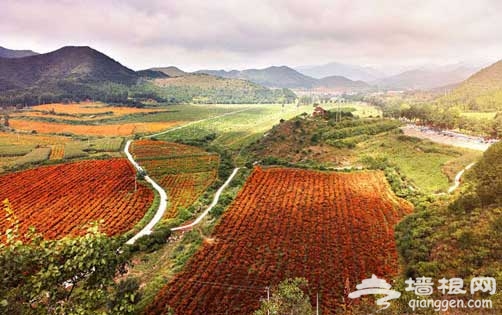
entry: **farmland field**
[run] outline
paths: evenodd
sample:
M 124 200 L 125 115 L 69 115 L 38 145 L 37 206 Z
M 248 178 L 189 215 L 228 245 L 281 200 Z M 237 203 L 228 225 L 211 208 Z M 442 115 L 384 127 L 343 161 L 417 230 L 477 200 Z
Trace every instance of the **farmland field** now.
M 191 205 L 216 179 L 219 160 L 219 155 L 208 153 L 199 148 L 180 144 L 161 141 L 147 140 L 139 140 L 133 142 L 131 150 L 135 158 L 156 181 L 166 190 L 168 197 L 168 208 L 164 216 L 167 219 L 175 217 L 178 213 L 179 208 L 185 208 Z
M 216 136 L 214 144 L 221 145 L 233 149 L 239 149 L 248 144 L 262 137 L 264 133 L 274 126 L 279 123 L 281 119 L 286 120 L 301 114 L 305 112 L 310 114 L 313 110 L 312 105 L 304 106 L 297 106 L 293 104 L 285 104 L 284 107 L 279 104 L 256 104 L 252 106 L 233 105 L 234 110 L 239 112 L 214 119 L 210 119 L 184 127 L 168 133 L 158 136 L 159 139 L 170 141 L 200 139 L 212 134 Z M 326 109 L 335 108 L 337 104 L 331 103 L 322 106 Z M 225 106 L 230 108 L 230 105 Z
M 129 136 L 138 133 L 151 133 L 160 131 L 178 125 L 178 122 L 152 122 L 144 123 L 140 122 L 136 123 L 112 124 L 108 125 L 79 125 L 58 123 L 27 120 L 12 119 L 9 124 L 13 129 L 28 132 L 35 131 L 39 133 L 49 134 L 54 133 L 68 133 L 78 135 L 107 136 Z
M 27 110 L 19 111 L 10 115 L 13 117 L 26 117 L 68 120 L 82 120 L 89 121 L 107 118 L 115 118 L 133 114 L 138 114 L 155 113 L 165 111 L 164 109 L 158 108 L 142 108 L 126 107 L 110 106 L 103 103 L 89 102 L 81 102 L 83 103 L 63 104 L 57 103 L 34 106 Z
M 103 220 L 99 227 L 110 236 L 125 232 L 131 228 L 143 217 L 153 200 L 153 194 L 150 189 L 140 183 L 135 190 L 135 173 L 133 168 L 126 159 L 112 159 L 110 160 L 95 160 L 44 167 L 0 176 L 0 200 L 8 199 L 11 204 L 15 216 L 19 221 L 19 230 L 22 235 L 31 225 L 46 238 L 51 239 L 85 232 L 86 225 L 95 221 Z M 0 230 L 11 228 L 3 215 L 0 218 Z
M 331 173 L 293 169 L 274 168 L 265 170 L 256 168 L 237 197 L 214 230 L 211 242 L 206 242 L 195 256 L 188 262 L 183 271 L 161 290 L 154 302 L 145 313 L 150 315 L 165 314 L 170 305 L 177 315 L 198 314 L 249 314 L 259 306 L 260 299 L 266 296 L 266 287 L 277 284 L 286 278 L 303 277 L 308 279 L 311 298 L 319 293 L 322 314 L 332 314 L 342 306 L 344 293 L 373 273 L 382 277 L 396 275 L 398 260 L 392 228 L 401 218 L 412 210 L 411 205 L 393 195 L 382 172 L 371 171 L 348 173 Z

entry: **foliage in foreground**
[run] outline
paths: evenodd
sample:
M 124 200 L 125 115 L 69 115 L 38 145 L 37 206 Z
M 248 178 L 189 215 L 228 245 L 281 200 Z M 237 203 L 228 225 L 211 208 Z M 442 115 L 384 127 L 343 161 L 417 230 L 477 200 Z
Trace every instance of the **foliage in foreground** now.
M 282 282 L 276 287 L 272 289 L 270 300 L 266 300 L 262 302 L 260 309 L 254 312 L 254 315 L 266 315 L 270 314 L 275 315 L 305 315 L 314 314 L 314 310 L 310 302 L 309 296 L 304 292 L 309 282 L 304 278 L 296 278 L 292 279 L 287 279 Z
M 405 266 L 405 278 L 426 276 L 436 279 L 452 277 L 459 277 L 466 281 L 475 276 L 494 277 L 499 284 L 502 279 L 502 264 L 500 260 L 502 256 L 502 245 L 500 241 L 502 234 L 502 180 L 500 176 L 502 169 L 502 143 L 498 143 L 491 146 L 484 154 L 482 159 L 466 174 L 460 190 L 452 201 L 440 200 L 425 207 L 416 209 L 415 213 L 405 218 L 396 228 L 397 245 Z M 501 308 L 502 296 L 499 292 L 494 295 L 483 296 L 492 300 L 494 307 Z
M 122 242 L 116 238 L 111 238 L 100 232 L 97 225 L 91 226 L 84 237 L 67 237 L 57 240 L 45 240 L 32 230 L 22 237 L 17 234 L 17 223 L 13 215 L 9 202 L 5 199 L 3 207 L 12 224 L 6 232 L 0 247 L 0 313 L 9 314 L 130 314 L 139 298 L 136 293 L 139 285 L 133 278 L 117 283 L 113 279 L 118 275 L 124 273 L 128 260 L 128 255 L 120 250 Z

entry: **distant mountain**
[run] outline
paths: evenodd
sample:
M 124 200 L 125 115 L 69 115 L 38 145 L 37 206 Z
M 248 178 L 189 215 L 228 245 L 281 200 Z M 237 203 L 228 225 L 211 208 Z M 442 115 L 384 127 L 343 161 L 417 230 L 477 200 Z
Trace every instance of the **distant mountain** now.
M 166 78 L 170 76 L 161 71 L 158 71 L 150 69 L 145 69 L 147 70 L 141 70 L 136 72 L 140 77 L 150 79 L 162 78 Z
M 21 58 L 9 59 L 4 58 L 0 59 L 0 92 L 14 89 L 19 90 L 30 89 L 40 87 L 46 87 L 51 88 L 60 87 L 66 83 L 96 83 L 111 82 L 119 84 L 131 85 L 135 83 L 139 77 L 134 71 L 123 66 L 119 63 L 103 54 L 89 47 L 65 47 L 53 52 Z
M 311 77 L 302 74 L 291 68 L 284 66 L 277 67 L 277 65 L 263 69 L 250 69 L 241 71 L 235 70 L 230 71 L 220 70 L 201 70 L 196 73 L 203 73 L 226 78 L 243 79 L 268 87 L 275 88 L 310 88 L 315 86 L 317 80 Z
M 186 75 L 187 73 L 178 68 L 174 66 L 171 66 L 167 67 L 160 67 L 152 68 L 151 70 L 159 71 L 164 73 L 170 77 L 177 77 Z
M 407 90 L 414 89 L 427 90 L 454 84 L 461 82 L 477 71 L 478 69 L 468 65 L 460 64 L 452 65 L 434 67 L 432 66 L 406 71 L 396 75 L 374 81 L 370 83 L 384 89 L 392 89 Z
M 129 95 L 130 87 L 136 84 L 142 78 L 136 72 L 124 66 L 107 56 L 89 47 L 64 47 L 50 53 L 12 59 L 0 58 L 0 105 L 32 105 L 44 103 L 67 101 L 79 101 L 89 99 L 126 104 L 137 105 L 138 103 L 130 99 Z M 149 94 L 149 98 L 154 96 Z
M 13 50 L 5 48 L 0 46 L 0 58 L 20 58 L 30 56 L 37 55 L 39 54 L 35 52 L 30 50 Z
M 502 60 L 501 60 L 479 71 L 460 84 L 448 95 L 442 98 L 443 101 L 453 104 L 459 104 L 471 110 L 496 111 L 502 111 Z
M 370 67 L 366 67 L 333 62 L 326 64 L 322 65 L 302 66 L 294 68 L 301 73 L 305 75 L 313 77 L 319 79 L 330 76 L 342 76 L 352 80 L 361 80 L 367 82 L 376 80 L 382 78 L 386 76 L 385 74 L 377 70 Z
M 331 89 L 350 90 L 363 90 L 372 88 L 372 86 L 365 82 L 361 81 L 354 81 L 342 76 L 330 76 L 318 80 L 314 86 Z

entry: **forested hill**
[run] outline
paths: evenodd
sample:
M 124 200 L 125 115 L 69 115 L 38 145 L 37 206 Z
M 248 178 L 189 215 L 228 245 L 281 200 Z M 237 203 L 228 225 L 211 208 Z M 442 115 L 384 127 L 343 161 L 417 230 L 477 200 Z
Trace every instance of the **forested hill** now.
M 467 173 L 459 190 L 451 202 L 440 201 L 430 204 L 425 203 L 417 207 L 415 212 L 400 223 L 397 230 L 398 248 L 404 260 L 406 269 L 405 277 L 428 276 L 435 279 L 455 277 L 459 277 L 468 282 L 473 276 L 495 277 L 499 284 L 502 280 L 502 244 L 500 240 L 502 236 L 502 179 L 500 175 L 502 171 L 502 143 L 496 143 L 487 150 L 480 161 Z M 499 290 L 495 295 L 485 297 L 493 299 L 493 305 L 501 305 L 502 296 Z
M 441 98 L 441 101 L 458 106 L 460 106 L 467 110 L 490 111 L 502 111 L 502 60 L 495 63 L 490 66 L 479 71 L 466 80 L 451 92 L 451 94 Z
M 66 99 L 70 100 L 93 99 L 107 101 L 118 101 L 127 100 L 127 87 L 136 84 L 140 76 L 134 71 L 122 65 L 116 61 L 100 52 L 89 47 L 75 47 L 71 46 L 59 49 L 50 53 L 12 59 L 0 58 L 0 104 L 16 104 L 30 105 L 47 102 L 61 101 Z
M 24 89 L 46 86 L 60 86 L 62 82 L 96 83 L 97 82 L 111 82 L 128 85 L 136 83 L 138 76 L 134 71 L 123 66 L 118 62 L 99 52 L 89 47 L 65 47 L 50 53 L 21 58 L 9 59 L 0 59 L 0 79 L 9 83 L 0 85 L 0 91 L 4 91 Z

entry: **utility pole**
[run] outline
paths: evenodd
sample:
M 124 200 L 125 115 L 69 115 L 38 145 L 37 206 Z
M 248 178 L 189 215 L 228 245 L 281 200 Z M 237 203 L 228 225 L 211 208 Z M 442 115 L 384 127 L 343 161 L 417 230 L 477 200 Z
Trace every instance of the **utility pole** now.
M 316 315 L 319 315 L 319 292 L 317 292 L 316 301 Z
M 267 302 L 270 302 L 270 287 L 268 286 L 266 287 L 267 293 Z M 270 310 L 268 308 L 267 312 L 267 315 L 270 315 Z M 270 306 L 270 305 L 271 304 L 267 305 Z

